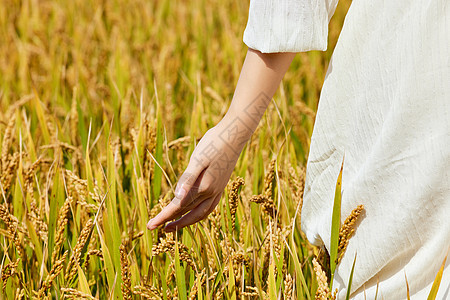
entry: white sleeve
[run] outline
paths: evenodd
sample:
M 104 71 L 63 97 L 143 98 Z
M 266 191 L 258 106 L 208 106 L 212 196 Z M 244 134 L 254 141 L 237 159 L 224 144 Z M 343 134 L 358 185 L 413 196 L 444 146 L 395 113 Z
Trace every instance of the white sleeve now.
M 250 0 L 250 4 L 248 22 L 244 32 L 243 41 L 248 47 L 265 53 L 280 52 L 300 52 L 312 50 L 326 50 L 327 46 L 328 26 L 329 21 L 335 10 L 338 0 Z

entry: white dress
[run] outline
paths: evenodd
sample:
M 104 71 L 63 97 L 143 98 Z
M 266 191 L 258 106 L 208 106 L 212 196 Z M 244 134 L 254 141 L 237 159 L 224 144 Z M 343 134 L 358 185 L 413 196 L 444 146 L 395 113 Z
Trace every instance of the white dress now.
M 345 152 L 342 192 L 342 221 L 359 204 L 364 204 L 366 212 L 347 248 L 346 253 L 337 269 L 333 286 L 340 290 L 338 299 L 344 299 L 355 251 L 357 258 L 351 293 L 353 299 L 374 299 L 379 281 L 378 299 L 406 299 L 405 274 L 409 283 L 411 299 L 426 299 L 434 279 L 450 246 L 450 0 L 354 0 L 349 10 L 323 86 L 309 154 L 302 217 L 302 228 L 312 244 L 329 246 L 332 209 L 335 185 Z M 295 52 L 326 49 L 328 24 L 338 0 L 251 0 L 248 23 L 244 33 L 244 42 L 251 48 L 266 52 Z M 447 261 L 437 299 L 450 299 L 450 256 Z

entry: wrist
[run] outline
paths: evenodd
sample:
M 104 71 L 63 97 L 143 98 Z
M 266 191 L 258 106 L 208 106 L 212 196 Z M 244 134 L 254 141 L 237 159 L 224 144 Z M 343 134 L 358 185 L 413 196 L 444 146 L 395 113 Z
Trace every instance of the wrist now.
M 243 121 L 238 115 L 233 118 L 227 119 L 223 119 L 220 123 L 215 126 L 214 131 L 214 139 L 218 140 L 220 145 L 222 144 L 221 148 L 228 153 L 237 158 L 240 154 L 243 148 L 250 138 L 254 130 L 246 124 Z
M 242 125 L 254 131 L 258 125 L 260 121 L 263 116 L 266 109 L 270 103 L 271 99 L 266 92 L 262 91 L 258 93 L 253 93 L 253 92 L 249 94 L 240 92 L 241 93 L 236 92 L 234 96 L 230 106 L 227 112 L 220 123 L 227 124 L 233 123 L 237 119 L 241 121 Z

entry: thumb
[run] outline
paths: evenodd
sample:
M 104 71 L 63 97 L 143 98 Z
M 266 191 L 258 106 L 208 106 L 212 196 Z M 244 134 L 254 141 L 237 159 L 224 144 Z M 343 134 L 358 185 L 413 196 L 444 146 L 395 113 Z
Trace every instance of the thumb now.
M 174 193 L 175 197 L 179 199 L 179 200 L 183 200 L 187 195 L 189 191 L 193 188 L 196 181 L 198 177 L 202 170 L 197 170 L 194 168 L 187 168 L 184 173 L 183 173 L 179 179 Z
M 179 179 L 175 193 L 175 197 L 168 205 L 164 207 L 160 213 L 148 222 L 147 227 L 149 229 L 153 229 L 166 222 L 175 218 L 183 208 L 184 204 L 188 201 L 189 194 L 193 198 L 193 188 L 195 187 L 195 183 L 197 179 L 202 172 L 203 171 L 196 168 L 189 168 L 189 166 Z
M 175 204 L 179 204 L 176 202 L 186 202 L 187 198 L 196 194 L 194 190 L 198 188 L 196 185 L 197 180 L 201 175 L 203 170 L 199 168 L 187 168 L 178 181 L 176 188 L 174 192 L 175 198 L 171 201 Z

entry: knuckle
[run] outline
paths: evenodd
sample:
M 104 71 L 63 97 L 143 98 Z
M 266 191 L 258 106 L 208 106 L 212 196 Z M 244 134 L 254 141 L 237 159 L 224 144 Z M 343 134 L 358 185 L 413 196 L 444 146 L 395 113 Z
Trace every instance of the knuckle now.
M 203 196 L 212 196 L 214 194 L 214 190 L 213 186 L 209 185 L 208 186 L 204 185 L 206 186 L 200 186 L 199 189 L 199 194 Z
M 177 212 L 181 210 L 182 210 L 184 205 L 183 205 L 182 201 L 176 198 L 173 201 L 172 199 L 172 203 L 174 206 L 174 210 Z
M 193 183 L 193 179 L 194 175 L 191 173 L 190 173 L 184 172 L 179 179 L 177 186 L 180 185 L 186 185 L 184 184 L 191 185 Z

